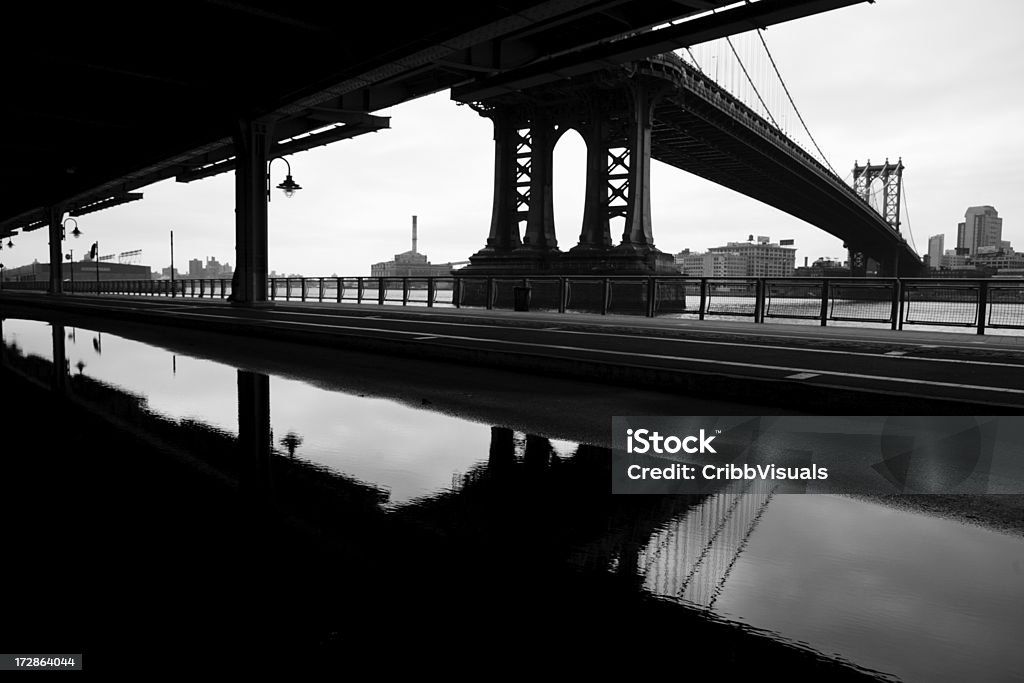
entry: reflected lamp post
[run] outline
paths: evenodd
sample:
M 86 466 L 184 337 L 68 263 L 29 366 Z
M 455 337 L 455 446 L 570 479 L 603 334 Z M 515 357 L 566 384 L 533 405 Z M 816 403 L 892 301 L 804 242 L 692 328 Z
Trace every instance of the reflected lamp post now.
M 285 447 L 289 454 L 289 458 L 294 459 L 296 450 L 303 442 L 303 438 L 294 432 L 290 431 L 282 438 L 280 442 L 283 447 Z

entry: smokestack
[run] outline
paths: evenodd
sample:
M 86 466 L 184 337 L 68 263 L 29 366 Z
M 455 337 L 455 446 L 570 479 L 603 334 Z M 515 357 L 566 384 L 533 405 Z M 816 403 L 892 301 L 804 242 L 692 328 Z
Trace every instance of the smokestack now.
M 417 253 L 417 216 L 413 214 L 412 219 L 412 253 L 415 254 Z
M 805 261 L 804 266 L 807 267 L 808 265 L 808 258 L 809 257 L 805 256 Z

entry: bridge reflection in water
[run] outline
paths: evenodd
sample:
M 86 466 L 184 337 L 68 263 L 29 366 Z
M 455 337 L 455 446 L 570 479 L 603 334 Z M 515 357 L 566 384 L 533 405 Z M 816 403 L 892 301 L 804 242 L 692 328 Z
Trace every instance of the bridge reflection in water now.
M 1011 572 L 996 569 L 972 586 L 961 585 L 973 562 L 1005 568 L 1024 558 L 1021 540 L 849 500 L 833 520 L 827 496 L 777 496 L 772 489 L 725 489 L 707 496 L 611 496 L 608 449 L 470 421 L 376 398 L 348 395 L 255 370 L 239 370 L 110 334 L 36 321 L 3 320 L 4 393 L 24 397 L 33 408 L 48 394 L 59 410 L 78 412 L 100 444 L 115 432 L 128 434 L 145 448 L 132 453 L 132 480 L 161 452 L 239 493 L 243 534 L 261 548 L 254 557 L 266 564 L 256 593 L 282 605 L 290 621 L 267 632 L 291 632 L 293 641 L 337 652 L 371 640 L 379 627 L 438 643 L 422 630 L 444 611 L 459 621 L 449 639 L 491 640 L 524 627 L 612 639 L 628 623 L 646 624 L 635 640 L 657 628 L 661 638 L 685 638 L 689 646 L 745 672 L 773 662 L 830 677 L 859 676 L 867 670 L 834 663 L 843 659 L 913 679 L 947 671 L 981 671 L 992 681 L 1018 666 L 1002 641 L 1024 627 L 1019 614 L 1002 608 L 1024 598 Z M 776 577 L 783 570 L 815 600 L 815 588 L 829 592 L 834 610 L 803 624 L 788 619 L 785 600 L 765 617 L 760 574 Z M 859 633 L 863 622 L 911 652 L 934 645 L 919 633 L 921 610 L 955 637 L 959 646 L 929 658 L 895 655 Z M 833 557 L 813 556 L 785 537 L 804 534 L 792 521 L 819 510 L 804 523 L 808 533 L 846 535 L 850 545 Z M 900 587 L 899 602 L 881 604 L 858 588 L 864 581 Z M 185 551 L 184 565 L 224 571 L 208 558 Z M 286 529 L 286 551 L 269 543 L 274 529 Z M 907 546 L 911 537 L 925 544 L 904 557 L 894 546 Z M 321 548 L 305 559 L 296 549 L 307 542 Z M 281 585 L 267 579 L 266 570 L 287 572 Z M 927 587 L 905 579 L 930 571 Z M 191 506 L 193 488 L 174 492 Z M 201 616 L 211 604 L 189 603 Z M 859 518 L 872 519 L 867 530 L 856 529 Z M 938 555 L 950 571 L 931 566 Z M 759 615 L 741 628 L 746 612 Z

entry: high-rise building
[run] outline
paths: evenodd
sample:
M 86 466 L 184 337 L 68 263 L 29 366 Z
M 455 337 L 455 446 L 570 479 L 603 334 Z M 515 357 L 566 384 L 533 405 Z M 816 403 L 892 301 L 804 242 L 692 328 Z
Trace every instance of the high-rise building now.
M 930 268 L 937 269 L 941 267 L 944 250 L 944 235 L 938 234 L 929 238 L 928 245 L 928 263 Z
M 990 246 L 999 246 L 1002 239 L 1002 219 L 998 217 L 998 213 L 991 205 L 969 207 L 965 214 L 965 221 L 958 224 L 957 247 L 967 249 L 967 254 L 974 255 L 979 247 Z

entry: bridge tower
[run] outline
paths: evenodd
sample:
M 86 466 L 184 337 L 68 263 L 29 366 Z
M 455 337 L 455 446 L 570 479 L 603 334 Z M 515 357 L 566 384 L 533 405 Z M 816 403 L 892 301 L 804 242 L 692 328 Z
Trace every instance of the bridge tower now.
M 470 257 L 470 264 L 460 272 L 473 275 L 677 274 L 672 257 L 655 248 L 651 223 L 650 194 L 651 139 L 654 108 L 671 83 L 642 63 L 630 69 L 610 70 L 588 78 L 580 78 L 535 89 L 528 93 L 514 92 L 467 103 L 494 123 L 495 156 L 494 189 L 491 224 L 485 247 Z M 553 149 L 560 136 L 569 129 L 577 129 L 587 144 L 586 180 L 583 225 L 571 227 L 579 236 L 577 244 L 567 251 L 559 249 L 553 217 L 552 174 Z M 611 220 L 624 219 L 624 228 L 619 245 L 613 242 Z
M 896 233 L 900 233 L 900 219 L 902 176 L 904 166 L 900 157 L 894 165 L 887 158 L 883 164 L 872 164 L 869 159 L 863 167 L 856 161 L 853 170 L 854 191 L 866 202 L 870 204 L 873 183 L 877 180 L 881 181 L 882 201 L 879 213 Z M 870 253 L 860 245 L 848 246 L 849 250 L 849 261 L 852 274 L 856 277 L 864 277 L 871 269 L 881 276 L 895 276 L 898 271 L 898 257 L 883 257 L 879 260 L 879 255 Z M 869 261 L 875 261 L 874 269 L 869 265 Z

